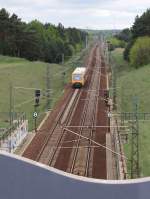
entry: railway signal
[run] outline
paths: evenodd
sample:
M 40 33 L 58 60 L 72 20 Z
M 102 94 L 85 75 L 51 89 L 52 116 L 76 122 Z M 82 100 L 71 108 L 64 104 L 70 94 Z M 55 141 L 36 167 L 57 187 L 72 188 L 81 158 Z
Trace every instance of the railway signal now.
M 39 106 L 39 102 L 40 96 L 41 92 L 40 94 L 40 90 L 35 90 L 35 106 Z
M 35 127 L 35 132 L 37 132 L 37 118 L 38 114 L 36 108 L 38 105 L 39 107 L 40 94 L 41 96 L 41 90 L 40 89 L 36 89 L 35 92 L 35 103 L 34 107 L 35 107 L 33 115 L 34 119 L 34 127 L 35 125 L 34 129 Z

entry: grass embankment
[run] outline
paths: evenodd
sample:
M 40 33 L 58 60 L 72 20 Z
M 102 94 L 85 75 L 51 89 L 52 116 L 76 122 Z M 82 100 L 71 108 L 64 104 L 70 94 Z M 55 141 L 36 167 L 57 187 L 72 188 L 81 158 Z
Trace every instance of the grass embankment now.
M 46 105 L 47 99 L 45 95 L 46 93 L 46 86 L 47 64 L 50 68 L 50 79 L 51 79 L 50 83 L 52 91 L 51 98 L 51 107 L 53 107 L 63 93 L 64 84 L 69 82 L 71 78 L 71 74 L 75 67 L 82 65 L 83 55 L 84 57 L 85 51 L 76 55 L 63 65 L 53 64 L 49 64 L 41 62 L 31 62 L 24 59 L 8 57 L 6 56 L 0 56 L 0 127 L 6 127 L 9 125 L 10 89 L 10 83 L 13 87 L 13 90 L 14 112 L 25 112 L 29 121 L 29 126 L 30 130 L 34 128 L 33 123 L 34 101 L 34 90 L 25 88 L 36 88 L 42 89 L 40 100 L 40 106 L 36 109 L 39 113 L 39 120 L 41 120 L 45 114 L 46 109 Z M 65 79 L 62 73 L 63 71 L 65 71 Z M 22 88 L 16 88 L 18 87 L 24 87 Z
M 123 51 L 122 49 L 116 49 L 113 53 L 112 51 L 113 60 L 114 64 L 117 69 L 117 93 L 118 111 L 125 112 L 132 112 L 133 110 L 133 98 L 134 96 L 138 96 L 139 102 L 138 112 L 150 112 L 150 89 L 149 91 L 150 85 L 150 64 L 146 66 L 136 69 L 131 68 L 123 59 L 122 55 Z M 150 132 L 150 121 L 143 121 L 139 123 L 140 143 L 140 162 L 141 176 L 150 176 Z M 127 144 L 125 144 L 125 149 L 128 155 L 130 150 L 131 143 L 130 142 Z

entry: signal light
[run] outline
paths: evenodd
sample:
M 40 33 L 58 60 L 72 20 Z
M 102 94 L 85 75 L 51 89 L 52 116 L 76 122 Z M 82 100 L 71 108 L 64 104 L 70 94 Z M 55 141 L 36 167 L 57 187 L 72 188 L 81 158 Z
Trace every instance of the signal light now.
M 40 90 L 35 90 L 35 106 L 39 106 L 39 103 L 40 93 L 41 95 Z
M 40 97 L 40 90 L 35 90 L 35 97 Z

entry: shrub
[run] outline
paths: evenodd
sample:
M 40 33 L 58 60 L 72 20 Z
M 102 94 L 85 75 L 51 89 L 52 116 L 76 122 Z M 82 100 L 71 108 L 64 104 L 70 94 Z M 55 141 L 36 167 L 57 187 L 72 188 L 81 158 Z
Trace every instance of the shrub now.
M 131 40 L 126 46 L 126 47 L 123 54 L 124 58 L 126 61 L 130 61 L 130 59 L 129 54 L 132 47 L 135 41 L 133 40 Z
M 118 38 L 113 37 L 108 40 L 113 47 L 113 49 L 116 48 L 120 47 L 123 48 L 125 47 L 126 43 L 125 41 L 117 39 Z
M 150 37 L 146 36 L 147 37 L 139 37 L 134 44 L 130 51 L 130 55 L 129 56 L 131 64 L 133 67 L 138 68 L 149 63 L 150 63 Z

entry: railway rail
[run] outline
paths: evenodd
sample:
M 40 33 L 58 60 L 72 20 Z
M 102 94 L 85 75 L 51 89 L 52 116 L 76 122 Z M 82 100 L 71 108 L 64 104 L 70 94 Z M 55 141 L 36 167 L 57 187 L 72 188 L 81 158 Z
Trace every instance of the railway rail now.
M 59 116 L 56 120 L 56 122 L 51 130 L 51 132 L 48 137 L 43 146 L 39 154 L 36 159 L 36 161 L 38 161 L 48 165 L 51 165 L 53 160 L 53 162 L 54 162 L 57 151 L 59 148 L 59 147 L 61 144 L 65 134 L 65 130 L 62 128 L 62 124 L 67 123 L 65 124 L 69 125 L 69 119 L 72 118 L 73 113 L 80 95 L 80 90 L 75 90 L 69 103 L 70 104 L 65 106 L 67 106 L 64 112 L 61 114 Z
M 80 175 L 87 176 L 93 176 L 90 174 L 93 166 L 89 163 L 92 157 L 92 146 L 93 148 L 91 141 L 85 140 L 86 139 L 81 139 L 80 136 L 82 135 L 91 139 L 93 139 L 94 134 L 94 130 L 93 128 L 87 129 L 88 128 L 83 128 L 84 125 L 91 126 L 95 126 L 96 124 L 95 122 L 97 109 L 98 99 L 97 94 L 98 96 L 98 92 L 100 85 L 100 67 L 99 60 L 97 60 L 97 56 L 99 59 L 99 49 L 97 49 L 96 56 L 96 62 L 94 67 L 93 68 L 93 72 L 90 85 L 89 86 L 89 90 L 94 90 L 94 92 L 89 92 L 85 101 L 84 108 L 83 112 L 81 117 L 82 119 L 80 123 L 80 129 L 78 130 L 79 134 L 79 138 L 72 156 L 73 156 L 73 160 L 71 165 L 68 169 L 69 172 Z M 86 146 L 88 147 L 83 147 Z
M 103 148 L 94 144 L 91 140 L 98 142 L 102 145 L 106 146 L 106 135 L 109 131 L 109 128 L 105 126 L 110 126 L 109 125 L 109 119 L 107 115 L 108 109 L 105 103 L 104 99 L 104 95 L 103 91 L 107 89 L 107 73 L 105 63 L 102 54 L 102 49 L 100 44 L 98 42 L 93 48 L 90 53 L 88 61 L 86 62 L 87 68 L 87 82 L 84 88 L 74 90 L 70 87 L 66 92 L 64 97 L 49 117 L 37 134 L 29 146 L 26 150 L 23 155 L 24 156 L 29 158 L 43 163 L 68 172 L 78 175 L 90 177 L 106 179 L 107 178 L 106 161 L 106 149 Z M 97 126 L 104 126 L 103 129 Z M 90 126 L 90 128 L 85 128 L 85 126 Z

